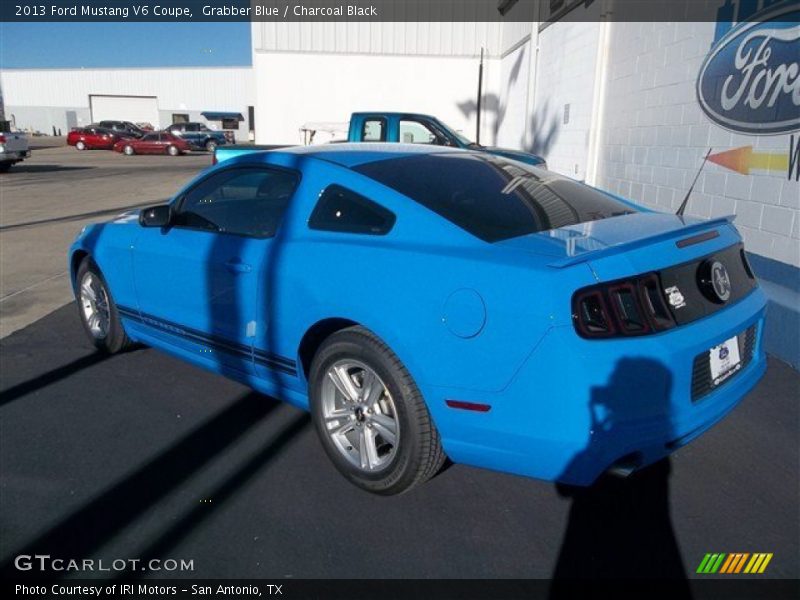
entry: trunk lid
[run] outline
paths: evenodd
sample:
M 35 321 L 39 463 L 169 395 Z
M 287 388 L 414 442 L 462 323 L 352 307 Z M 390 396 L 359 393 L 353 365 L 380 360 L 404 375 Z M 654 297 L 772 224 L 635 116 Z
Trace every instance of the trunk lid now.
M 654 212 L 640 212 L 568 226 L 500 242 L 503 246 L 536 253 L 553 258 L 547 265 L 556 269 L 564 269 L 587 262 L 600 282 L 656 270 L 687 262 L 711 254 L 742 241 L 732 224 L 733 216 L 707 220 Z

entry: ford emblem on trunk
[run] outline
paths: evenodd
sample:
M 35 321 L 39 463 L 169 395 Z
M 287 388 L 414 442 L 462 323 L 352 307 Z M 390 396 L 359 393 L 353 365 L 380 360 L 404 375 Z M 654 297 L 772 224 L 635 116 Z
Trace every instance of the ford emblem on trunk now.
M 789 2 L 763 10 L 751 20 L 741 23 L 726 34 L 711 50 L 701 67 L 696 84 L 698 103 L 709 118 L 722 127 L 735 132 L 766 135 L 784 133 L 800 128 L 800 63 L 798 49 L 800 38 L 800 13 L 797 3 Z
M 711 266 L 711 285 L 716 295 L 720 301 L 725 302 L 730 298 L 731 292 L 731 284 L 728 272 L 725 266 L 720 261 L 714 261 Z

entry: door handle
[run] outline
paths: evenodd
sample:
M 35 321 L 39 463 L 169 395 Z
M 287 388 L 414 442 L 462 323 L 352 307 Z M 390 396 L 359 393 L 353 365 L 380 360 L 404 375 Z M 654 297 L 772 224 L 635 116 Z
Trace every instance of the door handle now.
M 237 259 L 231 259 L 225 263 L 226 268 L 230 271 L 234 273 L 247 273 L 251 272 L 252 268 L 250 264 L 244 263 Z

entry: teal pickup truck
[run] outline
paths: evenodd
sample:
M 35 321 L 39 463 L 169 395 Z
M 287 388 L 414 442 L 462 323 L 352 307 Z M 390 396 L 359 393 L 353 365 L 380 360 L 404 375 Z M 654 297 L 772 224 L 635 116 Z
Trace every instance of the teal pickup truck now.
M 347 140 L 338 140 L 352 143 L 367 142 L 424 144 L 475 150 L 501 156 L 529 164 L 547 167 L 543 157 L 531 153 L 503 148 L 482 146 L 471 141 L 445 124 L 435 117 L 423 114 L 388 112 L 360 112 L 352 114 L 349 124 Z M 283 146 L 234 145 L 217 147 L 214 154 L 214 164 L 245 153 L 276 149 Z

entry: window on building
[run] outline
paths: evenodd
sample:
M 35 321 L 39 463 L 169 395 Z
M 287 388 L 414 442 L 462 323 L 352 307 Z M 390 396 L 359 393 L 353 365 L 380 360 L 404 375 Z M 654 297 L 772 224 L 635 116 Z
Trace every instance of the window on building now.
M 185 123 L 189 122 L 189 114 L 183 113 L 172 113 L 172 123 L 174 124 Z
M 229 119 L 223 119 L 221 123 L 222 123 L 222 129 L 229 130 L 238 130 L 240 121 L 234 117 Z
M 229 233 L 263 238 L 274 236 L 300 179 L 294 172 L 264 168 L 234 168 L 219 172 L 203 180 L 185 194 L 176 215 L 176 226 L 222 233 Z
M 395 223 L 396 217 L 391 211 L 364 197 L 343 187 L 334 184 L 325 189 L 311 215 L 308 226 L 312 229 L 339 232 L 357 233 L 375 235 L 383 235 L 389 232 Z
M 369 118 L 364 121 L 361 134 L 361 140 L 365 142 L 381 142 L 386 141 L 386 120 L 383 118 Z

